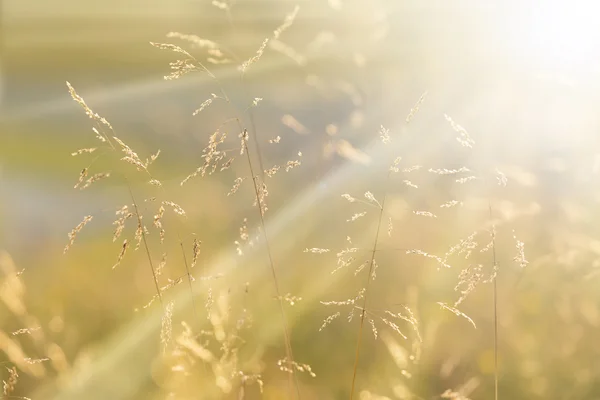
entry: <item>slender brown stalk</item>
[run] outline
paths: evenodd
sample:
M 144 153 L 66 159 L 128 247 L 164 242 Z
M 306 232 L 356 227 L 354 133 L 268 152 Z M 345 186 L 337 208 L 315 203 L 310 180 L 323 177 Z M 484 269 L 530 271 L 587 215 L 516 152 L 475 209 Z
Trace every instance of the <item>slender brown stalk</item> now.
M 191 275 L 184 247 L 183 242 L 178 233 L 178 238 L 180 246 L 182 251 L 183 259 L 188 279 L 189 288 L 191 296 L 191 302 L 194 315 L 195 318 L 199 320 L 198 315 L 195 304 L 192 283 L 192 275 Z
M 498 400 L 498 320 L 497 297 L 497 282 L 494 278 L 494 285 L 493 289 L 494 295 L 494 390 L 495 395 L 494 399 Z
M 249 116 L 252 132 L 253 141 L 255 146 L 256 151 L 262 178 L 264 179 L 265 172 L 265 169 L 262 162 L 263 158 L 261 152 L 260 143 L 259 145 L 258 138 L 256 132 L 256 127 L 253 110 L 249 108 L 248 113 L 249 111 Z
M 260 143 L 259 145 L 254 114 L 252 107 L 248 108 L 248 114 L 250 122 L 251 134 L 256 152 L 262 178 L 264 179 L 265 171 L 263 164 L 263 158 L 261 152 Z M 246 88 L 245 75 L 244 73 L 241 78 L 241 87 L 245 98 L 250 99 L 250 97 Z
M 258 183 L 251 160 L 246 140 L 243 140 L 245 151 L 251 176 L 252 176 L 253 184 L 261 226 L 264 238 L 268 256 L 273 280 L 282 320 L 283 324 L 283 330 L 289 376 L 288 382 L 290 386 L 290 392 L 293 393 L 294 385 L 297 397 L 300 400 L 300 390 L 296 375 L 294 371 L 294 360 L 289 330 L 285 315 L 285 312 L 275 265 L 270 247 L 263 214 L 263 209 L 261 203 Z
M 176 227 L 176 232 L 181 249 L 189 287 L 191 299 L 192 308 L 195 319 L 199 320 L 199 315 L 197 312 L 195 304 L 192 283 L 192 277 L 187 260 L 183 243 L 181 236 L 179 232 Z M 152 268 L 153 276 L 157 290 L 158 295 L 162 306 L 162 296 L 160 292 L 160 287 L 158 282 L 158 278 L 155 270 L 152 264 L 151 258 L 148 247 L 144 230 L 142 230 L 142 236 L 148 257 Z M 138 220 L 138 224 L 142 225 L 141 224 L 141 218 L 139 215 L 138 208 L 133 196 L 132 190 L 130 185 L 127 181 L 127 184 L 134 206 Z M 146 172 L 150 178 L 150 179 L 154 179 L 147 169 Z M 165 191 L 162 186 L 160 188 L 164 195 Z
M 494 318 L 494 399 L 498 400 L 498 331 L 498 318 L 497 295 L 497 260 L 496 255 L 495 234 L 495 230 L 492 224 L 492 247 L 494 279 L 493 280 L 493 296 Z M 489 203 L 489 213 L 490 221 L 494 221 L 493 220 L 491 201 Z
M 141 234 L 148 260 L 152 273 L 158 298 L 160 302 L 161 306 L 164 310 L 164 306 L 156 272 L 156 271 L 153 265 L 152 259 L 147 241 L 146 234 L 143 228 Z M 142 222 L 137 203 L 134 196 L 130 185 L 128 181 L 126 180 L 127 187 L 134 207 L 136 216 L 139 226 L 142 226 Z
M 192 308 L 194 315 L 195 319 L 200 323 L 200 319 L 195 305 L 194 294 L 192 284 L 192 276 L 190 272 L 189 266 L 185 252 L 183 241 L 178 232 L 177 234 L 182 253 L 185 267 L 188 278 L 188 281 L 191 299 Z M 208 376 L 208 368 L 205 362 L 201 362 L 204 371 Z
M 372 252 L 367 280 L 365 287 L 364 295 L 359 328 L 358 336 L 355 353 L 355 357 L 350 397 L 350 400 L 354 398 L 355 387 L 360 353 L 360 348 L 362 340 L 362 335 L 365 317 L 367 310 L 368 291 L 372 277 L 372 273 L 374 266 L 375 258 L 383 217 L 385 204 L 387 196 L 387 190 L 380 206 L 380 211 L 373 249 Z M 388 173 L 385 186 L 387 189 L 390 176 L 389 171 Z

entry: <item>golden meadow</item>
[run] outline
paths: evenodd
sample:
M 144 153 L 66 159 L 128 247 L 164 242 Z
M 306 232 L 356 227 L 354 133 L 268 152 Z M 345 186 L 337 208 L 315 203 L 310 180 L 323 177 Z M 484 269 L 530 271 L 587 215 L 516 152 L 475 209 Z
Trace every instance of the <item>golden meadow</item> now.
M 591 399 L 600 397 L 597 330 L 600 323 L 597 289 L 600 250 L 595 219 L 599 168 L 598 61 L 572 44 L 598 39 L 579 14 L 577 35 L 570 44 L 558 43 L 541 19 L 548 13 L 551 25 L 567 24 L 573 9 L 542 13 L 514 1 L 500 4 L 339 0 L 269 1 L 113 1 L 86 4 L 69 0 L 33 5 L 3 0 L 0 165 L 0 356 L 3 399 Z M 538 35 L 554 46 L 539 47 Z

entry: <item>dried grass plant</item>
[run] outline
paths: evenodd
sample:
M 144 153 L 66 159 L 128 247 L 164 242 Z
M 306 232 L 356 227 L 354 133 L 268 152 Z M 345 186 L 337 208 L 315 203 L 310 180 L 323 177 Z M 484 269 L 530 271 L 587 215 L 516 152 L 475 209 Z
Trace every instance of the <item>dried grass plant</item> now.
M 286 355 L 279 364 L 279 368 L 289 376 L 290 397 L 300 398 L 300 389 L 295 372 L 311 368 L 303 364 L 296 363 L 293 355 L 289 329 L 285 314 L 285 304 L 290 298 L 281 291 L 276 268 L 270 248 L 265 219 L 268 191 L 265 179 L 273 177 L 279 170 L 279 165 L 265 171 L 251 107 L 256 107 L 261 99 L 257 98 L 246 109 L 251 122 L 255 147 L 252 151 L 248 145 L 251 133 L 244 127 L 243 117 L 231 100 L 215 74 L 200 60 L 176 44 L 150 42 L 156 48 L 177 53 L 182 58 L 171 63 L 171 74 L 165 76 L 165 80 L 173 80 L 194 72 L 206 73 L 219 87 L 220 95 L 213 94 L 193 112 L 193 116 L 199 115 L 215 101 L 224 101 L 230 106 L 235 116 L 222 123 L 210 138 L 207 146 L 202 153 L 204 163 L 180 182 L 182 186 L 198 176 L 202 177 L 230 169 L 237 158 L 246 157 L 248 176 L 237 177 L 229 195 L 234 195 L 246 179 L 251 181 L 254 194 L 254 205 L 257 211 L 275 291 L 281 314 Z M 117 227 L 113 240 L 118 239 L 125 226 L 126 220 L 132 217 L 136 219 L 137 225 L 133 241 L 137 242 L 136 250 L 143 242 L 157 294 L 144 308 L 150 306 L 156 298 L 164 308 L 162 343 L 167 346 L 171 339 L 173 305 L 163 302 L 163 293 L 183 280 L 177 279 L 161 287 L 159 283 L 159 269 L 155 268 L 146 236 L 149 232 L 143 222 L 143 216 L 130 184 L 124 177 L 132 203 L 132 213 L 126 205 L 117 211 L 118 219 L 114 222 Z M 120 150 L 126 155 L 119 160 L 133 165 L 138 171 L 146 174 L 150 185 L 162 188 L 162 182 L 150 175 L 149 168 L 159 155 L 160 150 L 149 159 L 143 160 L 115 134 L 112 126 L 108 121 L 91 110 L 68 82 L 70 94 L 83 108 L 96 125 L 94 132 L 99 140 L 114 152 Z M 218 43 L 191 35 L 171 32 L 168 37 L 182 40 L 206 52 L 208 63 L 216 64 L 227 63 L 239 58 L 230 51 L 220 48 Z M 158 229 L 162 243 L 165 235 L 162 220 L 166 208 L 171 208 L 175 213 L 185 217 L 186 213 L 179 205 L 169 200 L 163 200 L 154 215 L 153 226 Z M 199 242 L 195 240 L 194 244 L 192 266 L 188 265 L 183 242 L 177 232 L 182 251 L 186 275 L 193 304 L 194 291 L 191 285 L 194 280 L 190 270 L 196 264 L 199 253 Z M 76 188 L 84 189 L 101 178 L 109 177 L 111 173 L 99 173 L 86 180 L 91 165 L 82 170 Z M 254 56 L 241 63 L 239 69 L 244 75 L 253 64 L 258 62 L 271 38 L 266 38 Z M 272 38 L 276 40 L 287 29 L 291 26 L 299 9 L 297 6 L 273 32 Z M 222 145 L 228 141 L 227 131 L 233 123 L 238 128 L 239 148 L 221 149 Z M 72 246 L 77 235 L 93 217 L 87 216 L 69 235 L 69 243 L 65 248 L 65 252 Z M 113 269 L 120 264 L 132 242 L 126 238 Z M 300 160 L 291 160 L 282 168 L 287 172 L 300 165 Z M 250 378 L 239 371 L 243 382 L 260 381 L 260 374 Z M 77 150 L 73 155 L 93 153 L 95 149 L 85 149 Z M 241 229 L 241 241 L 248 240 L 247 234 Z M 223 376 L 217 375 L 217 386 Z M 251 151 L 257 152 L 253 161 Z M 230 387 L 222 388 L 226 392 L 230 392 Z M 185 327 L 188 337 L 190 327 Z
M 201 117 L 216 102 L 224 102 L 233 114 L 214 131 L 202 153 L 203 164 L 181 181 L 181 185 L 191 184 L 195 178 L 207 176 L 234 168 L 238 159 L 245 158 L 247 175 L 237 176 L 228 196 L 234 195 L 247 180 L 251 183 L 256 211 L 274 288 L 274 295 L 279 305 L 285 355 L 277 364 L 289 377 L 289 398 L 302 398 L 296 372 L 306 372 L 315 377 L 310 366 L 297 362 L 293 354 L 290 329 L 286 316 L 285 306 L 297 302 L 300 298 L 283 292 L 271 248 L 266 220 L 268 191 L 267 181 L 282 171 L 288 172 L 301 165 L 300 158 L 289 162 L 266 169 L 253 110 L 263 99 L 256 97 L 242 110 L 234 104 L 218 77 L 208 66 L 238 62 L 241 75 L 241 91 L 244 98 L 251 99 L 246 88 L 246 73 L 261 59 L 268 45 L 294 59 L 300 57 L 279 41 L 281 34 L 291 27 L 299 11 L 297 6 L 274 31 L 260 44 L 256 53 L 245 60 L 215 41 L 173 31 L 166 36 L 186 43 L 193 48 L 189 51 L 176 44 L 150 42 L 153 47 L 174 53 L 180 58 L 170 63 L 171 71 L 164 79 L 173 81 L 191 73 L 205 74 L 218 86 L 219 94 L 211 94 L 191 115 Z M 393 175 L 401 174 L 403 187 L 418 191 L 420 183 L 410 176 L 423 169 L 431 174 L 452 179 L 458 186 L 489 179 L 468 167 L 446 168 L 438 166 L 404 165 L 402 156 L 391 156 L 385 171 L 384 190 L 378 197 L 367 190 L 362 200 L 346 193 L 341 196 L 348 202 L 375 209 L 374 230 L 371 247 L 365 249 L 357 248 L 347 236 L 349 246 L 337 253 L 337 266 L 333 272 L 348 270 L 362 253 L 368 253 L 367 259 L 356 267 L 353 275 L 365 274 L 364 281 L 356 295 L 344 301 L 321 301 L 324 305 L 348 308 L 349 322 L 357 313 L 359 322 L 349 394 L 352 400 L 357 390 L 359 365 L 365 325 L 369 324 L 375 340 L 380 336 L 380 329 L 391 330 L 407 341 L 409 336 L 400 325 L 405 323 L 411 328 L 412 353 L 409 358 L 414 365 L 419 362 L 423 339 L 419 321 L 411 308 L 402 304 L 403 311 L 376 308 L 369 300 L 378 269 L 377 254 L 386 250 L 383 241 L 384 230 L 390 239 L 394 232 L 394 216 L 387 211 L 388 189 L 397 185 Z M 197 263 L 200 252 L 200 240 L 194 239 L 191 266 L 187 261 L 185 246 L 180 234 L 175 230 L 184 261 L 185 274 L 163 286 L 158 282 L 167 254 L 157 268 L 147 238 L 149 230 L 126 173 L 121 177 L 127 187 L 131 203 L 118 208 L 114 241 L 120 238 L 128 219 L 133 218 L 137 226 L 132 239 L 125 239 L 113 269 L 120 264 L 132 244 L 138 249 L 143 242 L 156 293 L 146 307 L 158 300 L 163 308 L 161 340 L 165 354 L 171 348 L 174 355 L 188 353 L 212 368 L 216 385 L 224 393 L 230 393 L 236 380 L 242 397 L 244 387 L 251 382 L 264 386 L 260 373 L 246 373 L 237 366 L 239 322 L 228 340 L 221 324 L 230 317 L 227 309 L 215 310 L 212 289 L 208 287 L 206 311 L 215 331 L 211 334 L 221 346 L 223 353 L 219 358 L 209 350 L 207 342 L 198 342 L 203 333 L 193 335 L 193 329 L 184 323 L 182 333 L 173 342 L 173 302 L 165 303 L 162 295 L 185 279 L 188 283 L 195 317 L 200 318 L 194 302 L 193 268 Z M 483 264 L 472 265 L 461 271 L 456 289 L 461 295 L 453 304 L 438 302 L 441 307 L 467 320 L 476 328 L 476 322 L 458 308 L 480 282 L 492 282 L 494 286 L 494 397 L 498 400 L 498 314 L 497 293 L 496 226 L 492 219 L 492 203 L 490 199 L 489 208 L 491 242 L 480 249 L 475 239 L 483 230 L 474 233 L 440 256 L 421 249 L 400 249 L 408 255 L 417 255 L 436 262 L 439 267 L 450 268 L 449 259 L 456 254 L 468 259 L 473 252 L 492 252 L 491 272 L 485 277 Z M 92 111 L 71 85 L 67 83 L 71 95 L 82 107 L 95 124 L 93 131 L 102 148 L 83 148 L 74 152 L 74 156 L 101 153 L 81 173 L 75 188 L 86 189 L 98 181 L 116 176 L 113 172 L 98 172 L 88 177 L 89 172 L 97 158 L 106 154 L 121 155 L 120 161 L 130 164 L 146 177 L 148 184 L 161 190 L 163 184 L 150 173 L 149 168 L 159 155 L 160 151 L 145 160 L 116 135 L 112 125 L 104 118 Z M 184 218 L 187 213 L 176 203 L 165 198 L 153 214 L 152 225 L 159 233 L 161 245 L 165 239 L 163 216 L 168 208 Z M 367 155 L 342 139 L 335 144 L 339 155 L 355 162 L 370 163 Z M 467 130 L 445 114 L 461 148 L 473 149 L 475 142 Z M 245 217 L 236 242 L 238 254 L 242 255 L 244 245 L 252 244 Z M 404 119 L 407 126 L 412 123 L 425 103 L 427 93 L 423 93 Z M 306 134 L 308 129 L 292 116 L 287 114 L 281 121 L 299 134 Z M 394 134 L 382 125 L 376 135 L 383 144 L 394 149 Z M 71 231 L 65 253 L 74 243 L 77 235 L 93 217 L 87 215 L 82 222 Z M 437 210 L 410 209 L 415 218 L 437 220 Z M 463 206 L 463 201 L 452 199 L 440 205 L 441 210 Z M 347 222 L 352 223 L 369 215 L 369 211 L 359 211 L 350 216 Z M 238 129 L 238 145 L 232 147 L 228 132 L 232 129 Z M 326 318 L 320 330 L 329 325 L 342 314 L 338 311 Z M 230 18 L 230 4 L 217 2 L 215 6 L 224 10 Z M 321 254 L 328 253 L 330 249 L 308 248 L 305 252 Z M 506 177 L 498 170 L 495 175 L 501 185 L 506 185 Z M 348 85 L 345 89 L 359 104 L 358 94 Z M 526 263 L 522 243 L 518 242 L 521 264 Z M 338 128 L 331 124 L 327 132 L 334 136 Z M 269 138 L 269 144 L 278 144 L 282 137 Z M 410 378 L 409 367 L 402 370 L 405 377 Z M 194 50 L 202 53 L 202 57 L 192 55 Z M 392 339 L 384 333 L 387 343 L 393 343 Z M 450 396 L 453 392 L 447 391 L 441 397 Z M 250 128 L 244 127 L 246 117 Z M 218 299 L 229 298 L 221 294 Z
M 393 118 L 378 110 L 371 119 L 365 116 L 371 93 L 345 79 L 324 79 L 311 71 L 311 61 L 328 44 L 341 42 L 332 29 L 321 32 L 303 48 L 286 41 L 302 18 L 303 7 L 295 6 L 245 55 L 216 39 L 170 31 L 167 42 L 149 42 L 155 49 L 173 56 L 164 79 L 171 82 L 197 73 L 208 78 L 212 92 L 208 89 L 188 113 L 207 132 L 193 168 L 176 178 L 175 190 L 160 175 L 161 150 L 146 155 L 129 145 L 137 140 L 94 111 L 68 81 L 68 93 L 92 121 L 92 136 L 70 155 L 83 162 L 73 186 L 77 191 L 99 191 L 113 183 L 127 200 L 111 204 L 109 209 L 83 216 L 67 235 L 64 254 L 77 248 L 90 227 L 110 213 L 114 256 L 106 270 L 116 274 L 140 261 L 131 254 L 142 248 L 144 275 L 143 302 L 131 311 L 140 320 L 153 319 L 155 348 L 150 369 L 158 398 L 318 398 L 328 391 L 328 375 L 343 374 L 340 385 L 331 391 L 330 398 L 391 399 L 507 399 L 513 373 L 503 354 L 511 344 L 529 363 L 523 374 L 536 381 L 539 395 L 550 396 L 531 348 L 513 344 L 527 335 L 527 329 L 509 325 L 520 317 L 516 310 L 522 285 L 532 285 L 531 271 L 559 260 L 574 270 L 575 258 L 598 260 L 598 244 L 590 238 L 570 237 L 571 242 L 545 258 L 531 259 L 518 220 L 539 211 L 507 205 L 505 193 L 513 189 L 513 176 L 494 160 L 485 160 L 485 149 L 478 148 L 485 135 L 460 124 L 463 116 L 434 115 L 435 92 L 421 87 L 400 113 L 394 104 Z M 0 300 L 15 329 L 0 328 L 0 351 L 6 355 L 2 398 L 27 399 L 19 390 L 24 378 L 68 380 L 76 362 L 69 359 L 55 339 L 27 309 L 22 275 L 7 254 L 0 252 Z M 304 115 L 283 110 L 275 122 L 280 130 L 264 128 L 257 115 L 268 100 L 266 95 L 253 93 L 252 73 L 264 64 L 272 51 L 304 73 L 306 86 L 329 101 L 339 96 L 353 110 L 343 118 L 332 113 L 320 127 Z M 270 224 L 286 210 L 276 196 L 288 190 L 285 184 L 307 170 L 320 197 L 314 208 L 336 207 L 336 212 L 325 209 L 306 243 L 300 240 L 291 257 L 306 269 L 306 283 L 293 282 L 278 251 L 279 233 Z M 220 202 L 239 202 L 226 211 L 229 226 L 222 229 L 238 265 L 221 274 L 205 267 L 214 252 L 189 217 L 205 206 L 206 198 L 194 198 L 189 207 L 182 191 L 218 176 L 230 186 L 216 185 Z M 573 306 L 571 298 L 549 296 L 570 335 L 561 351 L 574 353 L 584 323 L 600 327 L 597 306 L 579 298 L 582 307 Z M 236 1 L 213 1 L 235 43 L 242 35 L 235 23 Z M 349 164 L 360 166 L 361 170 L 332 190 L 324 173 Z M 370 79 L 368 49 L 352 50 L 340 63 L 351 63 Z M 261 336 L 272 315 L 261 315 L 268 297 L 277 315 L 272 342 Z M 269 282 L 248 282 L 245 267 L 256 259 Z M 371 46 L 385 33 L 383 19 L 374 18 Z M 302 138 L 319 136 L 311 154 L 296 145 Z M 446 126 L 440 133 L 427 132 L 430 117 Z M 418 147 L 449 156 L 442 159 L 412 151 Z M 445 336 L 463 339 L 461 348 L 444 344 Z M 311 362 L 312 347 L 321 352 L 322 365 Z M 222 76 L 233 70 L 237 80 L 231 88 Z M 292 145 L 279 151 L 276 163 L 269 156 L 271 149 L 282 149 L 288 140 Z M 382 363 L 383 379 L 369 370 L 377 363 Z M 590 385 L 597 376 L 591 373 L 577 378 Z M 328 7 L 338 13 L 343 2 L 330 0 Z M 574 391 L 571 398 L 583 398 L 593 391 Z M 302 231 L 295 220 L 285 229 Z M 342 319 L 355 326 L 340 328 Z M 329 268 L 322 276 L 315 272 L 325 266 Z M 226 118 L 214 122 L 212 113 Z

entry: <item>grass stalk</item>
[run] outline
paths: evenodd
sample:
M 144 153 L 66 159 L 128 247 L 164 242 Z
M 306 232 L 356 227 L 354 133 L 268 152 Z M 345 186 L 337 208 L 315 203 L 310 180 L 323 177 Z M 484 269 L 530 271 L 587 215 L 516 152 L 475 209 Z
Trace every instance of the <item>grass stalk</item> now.
M 156 271 L 153 265 L 152 259 L 147 241 L 146 234 L 143 228 L 141 232 L 143 242 L 145 250 L 151 270 L 158 298 L 162 308 L 164 309 L 164 305 Z M 132 190 L 130 185 L 128 181 L 126 181 L 128 190 L 134 207 L 137 220 L 139 226 L 142 226 L 141 215 L 140 217 L 139 209 Z
M 350 400 L 354 398 L 355 387 L 360 353 L 360 349 L 362 341 L 362 336 L 365 318 L 367 310 L 368 292 L 372 276 L 379 237 L 381 230 L 385 204 L 387 196 L 387 189 L 381 203 L 375 238 L 370 260 L 368 274 L 365 289 L 362 308 L 357 342 L 355 350 L 355 357 L 353 371 L 352 382 L 350 396 Z M 389 187 L 388 186 L 390 176 L 390 172 L 388 172 L 385 188 Z
M 494 400 L 498 400 L 498 331 L 498 313 L 497 290 L 497 280 L 498 274 L 497 265 L 496 250 L 495 229 L 492 223 L 492 246 L 493 268 L 494 273 L 493 286 L 493 298 L 494 320 Z M 489 203 L 489 215 L 490 221 L 493 221 L 493 215 L 491 201 Z
M 283 331 L 289 375 L 290 392 L 294 393 L 294 387 L 298 399 L 300 399 L 300 391 L 296 375 L 294 371 L 294 360 L 290 337 L 289 329 L 286 318 L 278 277 L 269 242 L 264 219 L 264 214 L 260 199 L 259 183 L 253 167 L 246 140 L 243 140 L 245 151 L 249 169 L 252 177 L 255 196 L 260 219 L 261 228 L 263 233 L 266 248 L 269 260 L 270 268 L 283 324 Z

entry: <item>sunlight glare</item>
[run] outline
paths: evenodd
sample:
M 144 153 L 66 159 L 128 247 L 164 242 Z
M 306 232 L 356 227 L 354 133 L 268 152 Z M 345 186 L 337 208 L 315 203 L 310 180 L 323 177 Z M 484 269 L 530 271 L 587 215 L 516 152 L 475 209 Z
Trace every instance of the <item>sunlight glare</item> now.
M 536 8 L 531 8 L 521 27 L 522 31 L 516 38 L 521 42 L 516 44 L 521 47 L 522 55 L 530 62 L 542 68 L 577 74 L 592 72 L 594 68 L 598 68 L 598 49 L 600 49 L 600 31 L 596 22 L 597 16 L 600 11 L 600 3 L 591 1 L 575 3 L 558 0 L 553 0 L 541 3 Z

